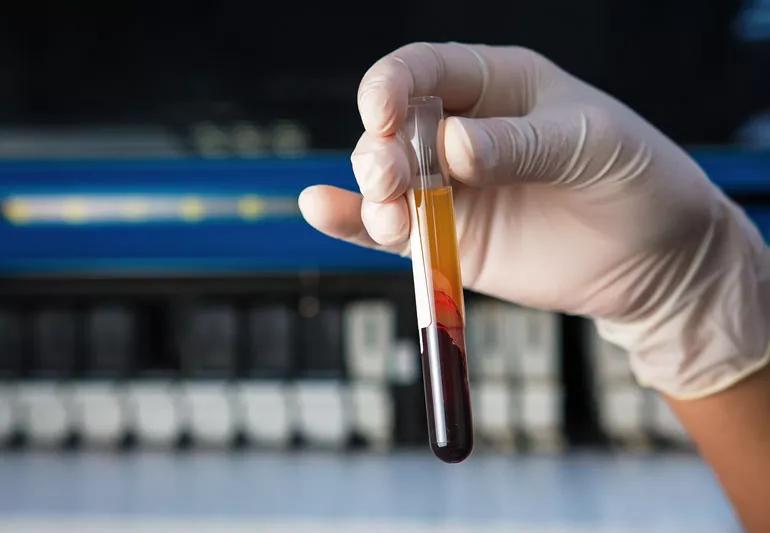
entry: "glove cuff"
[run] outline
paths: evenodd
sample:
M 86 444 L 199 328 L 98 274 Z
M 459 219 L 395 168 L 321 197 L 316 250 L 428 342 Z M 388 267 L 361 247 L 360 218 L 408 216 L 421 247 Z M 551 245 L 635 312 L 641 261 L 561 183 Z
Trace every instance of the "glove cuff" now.
M 640 320 L 624 323 L 607 320 L 596 320 L 600 337 L 629 351 L 632 370 L 639 384 L 654 388 L 676 399 L 695 399 L 722 391 L 770 363 L 770 249 L 766 246 L 757 230 L 742 211 L 725 198 L 691 265 L 691 274 L 677 287 L 672 287 L 670 299 L 659 309 Z

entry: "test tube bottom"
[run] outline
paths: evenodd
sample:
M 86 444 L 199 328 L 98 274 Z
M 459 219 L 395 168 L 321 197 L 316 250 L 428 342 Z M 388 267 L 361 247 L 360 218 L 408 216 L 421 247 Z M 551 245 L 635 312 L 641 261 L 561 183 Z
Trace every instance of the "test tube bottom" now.
M 437 457 L 445 462 L 452 463 L 461 462 L 470 455 L 473 447 L 473 428 L 468 380 L 466 352 L 456 345 L 447 330 L 440 326 L 431 325 L 420 330 L 422 350 L 421 356 L 425 381 L 425 391 L 430 443 L 432 450 Z

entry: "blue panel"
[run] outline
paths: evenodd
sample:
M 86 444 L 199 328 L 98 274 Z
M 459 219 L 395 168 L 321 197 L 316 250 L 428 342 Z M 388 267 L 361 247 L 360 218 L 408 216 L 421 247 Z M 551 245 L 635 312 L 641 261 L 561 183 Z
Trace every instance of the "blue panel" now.
M 724 148 L 696 148 L 691 150 L 691 154 L 714 182 L 730 194 L 770 194 L 770 152 L 741 150 Z
M 766 207 L 750 207 L 746 209 L 747 214 L 748 214 L 758 227 L 763 236 L 766 243 L 770 243 L 770 206 Z
M 176 220 L 91 223 L 87 220 L 33 223 L 23 217 L 13 223 L 6 218 L 0 226 L 0 241 L 3 245 L 0 269 L 6 272 L 90 271 L 111 273 L 277 271 L 315 268 L 337 270 L 374 269 L 403 269 L 408 267 L 406 260 L 384 253 L 363 249 L 323 236 L 305 224 L 295 209 L 287 215 L 256 220 L 222 219 Z M 356 185 L 347 159 L 337 156 L 297 159 L 272 159 L 241 161 L 213 161 L 191 160 L 169 161 L 9 162 L 0 163 L 0 199 L 47 197 L 66 194 L 82 204 L 93 195 L 130 196 L 149 199 L 171 195 L 194 198 L 203 203 L 223 195 L 258 198 L 267 205 L 273 200 L 296 205 L 296 197 L 304 187 L 319 182 L 351 189 Z
M 213 160 L 91 161 L 4 161 L 0 163 L 0 198 L 5 216 L 0 221 L 0 271 L 9 274 L 27 272 L 168 273 L 214 273 L 314 269 L 335 270 L 408 269 L 407 260 L 383 253 L 367 250 L 325 237 L 304 224 L 296 209 L 296 197 L 305 186 L 323 182 L 352 190 L 356 188 L 346 153 L 293 159 Z M 692 153 L 713 180 L 729 193 L 745 195 L 770 195 L 770 153 L 696 149 Z M 88 218 L 90 207 L 124 209 L 116 198 L 134 198 L 139 203 L 134 217 L 127 214 L 124 220 Z M 152 204 L 166 198 L 178 203 L 179 217 L 153 218 L 154 211 L 142 208 L 142 202 Z M 770 239 L 770 206 L 753 205 L 748 212 L 760 226 L 766 239 Z M 255 217 L 239 216 L 236 207 L 240 199 L 256 199 Z M 39 205 L 59 205 L 48 218 L 34 219 L 44 211 Z M 227 214 L 214 216 L 208 205 L 226 205 Z M 284 211 L 267 215 L 271 206 L 284 205 Z

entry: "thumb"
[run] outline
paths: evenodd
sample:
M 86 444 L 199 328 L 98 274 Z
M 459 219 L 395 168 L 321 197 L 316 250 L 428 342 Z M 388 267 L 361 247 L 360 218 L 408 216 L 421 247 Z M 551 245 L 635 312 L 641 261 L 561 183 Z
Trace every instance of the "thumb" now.
M 586 139 L 588 131 L 588 117 L 581 111 L 563 110 L 559 113 L 533 114 L 521 117 L 499 117 L 476 119 L 461 117 L 451 117 L 446 120 L 444 135 L 444 144 L 447 164 L 451 175 L 458 180 L 472 186 L 502 185 L 520 182 L 532 182 L 573 185 L 582 180 L 586 165 L 593 154 L 586 154 Z

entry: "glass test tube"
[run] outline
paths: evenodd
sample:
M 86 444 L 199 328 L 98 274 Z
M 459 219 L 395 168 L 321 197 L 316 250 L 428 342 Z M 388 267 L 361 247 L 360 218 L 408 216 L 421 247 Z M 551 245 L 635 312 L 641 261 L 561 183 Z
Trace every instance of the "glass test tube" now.
M 473 431 L 468 379 L 464 328 L 465 314 L 454 217 L 452 190 L 439 148 L 438 141 L 443 123 L 443 108 L 441 99 L 433 96 L 410 98 L 406 119 L 400 134 L 411 147 L 413 178 L 408 196 L 411 220 L 411 249 L 429 433 L 431 447 L 435 455 L 445 462 L 455 463 L 464 460 L 471 452 L 473 445 Z

